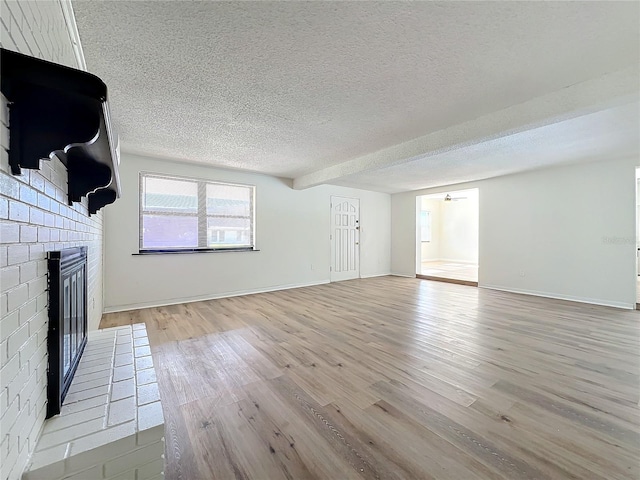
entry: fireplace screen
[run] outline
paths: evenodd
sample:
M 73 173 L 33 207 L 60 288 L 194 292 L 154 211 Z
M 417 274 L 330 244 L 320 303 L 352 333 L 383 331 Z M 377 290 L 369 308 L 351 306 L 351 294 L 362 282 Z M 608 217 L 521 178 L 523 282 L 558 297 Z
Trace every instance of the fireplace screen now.
M 58 251 L 49 252 L 48 268 L 49 272 L 49 316 L 48 349 L 49 358 L 47 418 L 58 414 L 73 377 L 86 343 L 87 325 L 87 247 L 76 247 Z

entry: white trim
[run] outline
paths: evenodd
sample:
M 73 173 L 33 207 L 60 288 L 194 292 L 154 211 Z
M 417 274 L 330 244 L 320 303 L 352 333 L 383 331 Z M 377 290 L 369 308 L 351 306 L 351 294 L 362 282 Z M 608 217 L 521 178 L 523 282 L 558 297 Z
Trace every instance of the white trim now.
M 360 278 L 362 279 L 380 277 L 393 275 L 389 272 L 385 272 L 387 273 L 382 273 L 365 275 L 361 275 Z
M 478 287 L 494 290 L 527 295 L 546 298 L 570 301 L 574 302 L 590 304 L 624 309 L 635 310 L 636 307 L 634 303 L 619 302 L 599 299 L 587 298 L 552 293 L 527 290 L 502 287 L 500 286 L 479 284 Z
M 72 46 L 73 44 L 74 53 L 77 63 L 79 69 L 85 71 L 87 70 L 86 63 L 74 14 L 71 0 L 59 0 L 67 28 L 67 29 Z
M 401 273 L 392 272 L 388 274 L 391 276 L 392 276 L 408 278 L 416 278 L 416 274 L 414 274 L 410 275 Z
M 312 282 L 300 284 L 296 284 L 282 285 L 256 289 L 228 292 L 220 294 L 210 294 L 192 297 L 173 298 L 165 301 L 159 301 L 122 305 L 104 308 L 104 313 L 111 313 L 149 308 L 166 306 L 187 303 L 226 298 L 284 290 L 321 285 L 330 283 L 327 279 L 319 282 Z

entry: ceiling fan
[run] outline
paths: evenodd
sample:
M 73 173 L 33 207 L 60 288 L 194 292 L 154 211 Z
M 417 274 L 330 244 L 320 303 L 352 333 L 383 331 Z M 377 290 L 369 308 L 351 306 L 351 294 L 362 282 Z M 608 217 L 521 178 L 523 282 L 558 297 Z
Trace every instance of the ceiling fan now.
M 452 197 L 450 196 L 452 195 L 448 194 L 444 197 L 444 201 L 446 202 L 462 200 L 466 200 L 468 198 L 466 197 Z

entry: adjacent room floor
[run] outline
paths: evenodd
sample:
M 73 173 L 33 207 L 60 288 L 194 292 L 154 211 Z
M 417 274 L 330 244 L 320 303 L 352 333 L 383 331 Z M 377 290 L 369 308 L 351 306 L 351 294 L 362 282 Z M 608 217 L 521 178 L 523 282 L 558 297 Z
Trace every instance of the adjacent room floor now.
M 146 322 L 156 367 L 166 422 L 166 478 L 175 479 L 484 479 L 638 479 L 640 444 L 639 422 L 640 318 L 636 312 L 399 277 L 378 277 L 283 291 L 105 315 L 101 326 Z
M 421 275 L 448 279 L 474 282 L 478 282 L 478 265 L 439 261 L 421 262 Z

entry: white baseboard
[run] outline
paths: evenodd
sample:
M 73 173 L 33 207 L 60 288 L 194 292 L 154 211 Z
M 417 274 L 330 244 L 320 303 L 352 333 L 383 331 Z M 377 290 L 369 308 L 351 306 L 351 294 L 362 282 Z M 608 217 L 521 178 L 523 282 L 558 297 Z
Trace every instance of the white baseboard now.
M 409 278 L 416 278 L 416 276 L 415 274 L 411 275 L 402 273 L 392 272 L 389 275 L 393 276 Z
M 393 275 L 389 272 L 385 272 L 387 273 L 372 274 L 366 275 L 361 275 L 360 278 L 362 279 L 380 277 Z
M 567 295 L 558 294 L 549 292 L 544 292 L 529 290 L 510 288 L 493 285 L 479 284 L 479 287 L 494 290 L 502 291 L 512 293 L 528 295 L 539 297 L 563 300 L 596 305 L 603 306 L 634 310 L 636 308 L 635 303 L 620 302 Z
M 329 283 L 328 279 L 323 281 L 300 284 L 296 284 L 282 285 L 263 288 L 238 291 L 226 292 L 218 294 L 210 294 L 192 297 L 173 298 L 165 300 L 122 305 L 105 307 L 104 313 L 111 313 L 172 305 L 225 298 L 284 290 L 320 285 Z

